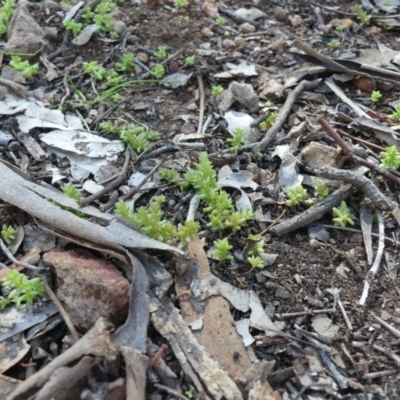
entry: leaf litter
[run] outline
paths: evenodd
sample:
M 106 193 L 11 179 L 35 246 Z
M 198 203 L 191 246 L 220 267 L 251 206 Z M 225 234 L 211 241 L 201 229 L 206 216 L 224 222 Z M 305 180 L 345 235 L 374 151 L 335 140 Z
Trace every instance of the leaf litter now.
M 397 239 L 400 217 L 397 200 L 399 181 L 396 171 L 381 168 L 381 154 L 391 144 L 398 148 L 396 106 L 399 78 L 395 32 L 399 4 L 375 2 L 373 7 L 338 1 L 334 4 L 251 4 L 245 8 L 234 4 L 202 3 L 200 12 L 195 4 L 153 2 L 129 4 L 105 2 L 83 4 L 50 3 L 18 5 L 10 23 L 0 82 L 1 226 L 13 226 L 18 235 L 8 247 L 2 240 L 2 281 L 12 267 L 46 282 L 46 296 L 29 307 L 0 310 L 2 390 L 5 398 L 71 398 L 73 392 L 87 399 L 106 391 L 106 398 L 207 398 L 211 399 L 348 398 L 398 399 L 399 358 L 397 354 L 399 330 Z M 114 212 L 122 198 L 133 208 L 131 221 L 153 211 L 160 229 L 182 230 L 166 244 L 149 237 Z M 208 170 L 211 195 L 184 184 L 206 150 L 216 177 Z M 24 78 L 19 71 L 5 76 L 11 51 L 43 64 L 38 77 Z M 225 261 L 212 256 L 220 238 L 228 238 L 233 254 Z M 237 225 L 215 229 L 218 219 L 227 218 L 222 203 L 235 215 Z M 286 202 L 292 191 L 301 187 L 308 198 L 289 207 Z M 83 31 L 74 38 L 62 24 L 67 20 L 83 24 Z M 83 197 L 77 202 L 61 193 L 67 182 Z M 181 239 L 189 221 L 199 222 L 198 234 Z M 247 143 L 231 150 L 231 143 L 240 128 Z M 336 208 L 336 220 L 346 211 L 348 226 L 335 226 L 331 209 Z M 52 239 L 32 240 L 32 229 Z M 379 90 L 384 100 L 375 102 L 370 94 Z M 252 253 L 261 259 L 261 265 L 248 262 Z M 241 211 L 255 216 L 243 222 Z M 56 27 L 64 36 L 50 35 Z M 134 54 L 132 65 L 123 56 Z M 223 93 L 212 96 L 218 85 Z M 55 18 L 45 19 L 43 9 Z

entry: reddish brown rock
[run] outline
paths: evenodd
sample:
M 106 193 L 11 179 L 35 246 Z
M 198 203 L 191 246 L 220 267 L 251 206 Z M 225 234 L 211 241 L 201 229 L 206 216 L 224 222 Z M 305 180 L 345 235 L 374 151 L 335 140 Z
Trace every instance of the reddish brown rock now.
M 149 56 L 146 53 L 142 52 L 138 52 L 137 55 L 137 59 L 141 62 L 145 64 L 147 64 L 149 60 Z
M 292 27 L 295 28 L 296 28 L 302 25 L 303 24 L 303 20 L 300 15 L 295 15 L 291 18 L 290 22 Z
M 239 32 L 242 33 L 246 34 L 255 32 L 256 28 L 252 25 L 248 23 L 244 23 L 239 26 Z
M 54 272 L 58 279 L 58 287 L 56 295 L 69 313 L 74 324 L 78 329 L 86 331 L 91 328 L 99 317 L 103 317 L 114 324 L 119 324 L 126 318 L 129 307 L 129 283 L 112 264 L 95 257 L 90 253 L 84 250 L 74 251 L 64 251 L 56 249 L 44 254 L 43 261 Z
M 218 9 L 217 5 L 213 2 L 209 0 L 203 3 L 201 8 L 204 13 L 208 16 L 214 19 L 218 16 Z

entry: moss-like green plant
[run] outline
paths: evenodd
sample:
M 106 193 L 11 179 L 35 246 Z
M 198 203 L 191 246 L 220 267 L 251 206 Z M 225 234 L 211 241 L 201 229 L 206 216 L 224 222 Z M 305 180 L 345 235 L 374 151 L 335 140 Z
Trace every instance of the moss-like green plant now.
M 1 236 L 6 243 L 9 244 L 15 239 L 15 236 L 17 232 L 12 226 L 8 226 L 4 224 L 3 223 L 1 234 Z
M 266 120 L 260 123 L 259 126 L 261 130 L 265 132 L 265 131 L 269 130 L 276 121 L 277 117 L 277 113 L 273 112 L 266 118 Z M 271 106 L 270 104 L 269 107 Z M 267 106 L 267 103 L 266 104 Z
M 83 24 L 81 23 L 76 22 L 72 20 L 68 20 L 64 22 L 64 25 L 65 29 L 71 31 L 74 37 L 76 37 L 81 31 L 83 27 Z
M 188 7 L 189 3 L 189 1 L 187 0 L 174 0 L 174 6 L 179 9 L 180 8 L 184 8 Z
M 148 128 L 138 125 L 132 124 L 125 127 L 121 128 L 120 133 L 120 138 L 125 142 L 131 145 L 132 148 L 135 152 L 140 153 L 149 148 L 151 143 L 149 142 L 159 140 L 160 136 L 159 132 L 150 130 Z
M 122 71 L 125 72 L 129 72 L 133 70 L 135 66 L 135 62 L 136 56 L 132 53 L 125 53 L 122 57 L 120 62 L 116 63 L 116 67 Z
M 329 190 L 325 184 L 326 183 L 319 183 L 321 184 L 317 184 L 315 189 L 319 200 L 323 200 L 325 198 L 329 195 Z
M 195 221 L 186 221 L 185 224 L 179 224 L 177 229 L 176 232 L 176 237 L 180 239 L 181 240 L 183 244 L 185 244 L 190 241 L 193 240 L 200 227 L 199 223 Z
M 298 205 L 308 199 L 307 191 L 304 189 L 302 185 L 299 185 L 299 186 L 289 189 L 288 195 L 288 199 L 285 203 L 290 207 L 298 206 Z
M 238 128 L 236 129 L 235 129 L 233 133 L 233 137 L 227 139 L 227 142 L 231 144 L 231 150 L 236 153 L 239 149 L 242 146 L 248 143 L 248 141 L 244 139 L 245 133 L 244 129 Z
M 222 86 L 218 85 L 217 86 L 213 86 L 211 90 L 211 92 L 212 96 L 216 96 L 222 94 L 222 93 L 224 90 L 224 88 Z
M 390 115 L 389 114 L 389 118 L 395 121 L 400 121 L 400 105 L 396 105 L 395 107 L 395 111 Z
M 107 70 L 96 61 L 93 61 L 89 62 L 83 62 L 83 72 L 90 75 L 95 79 L 100 81 L 105 79 L 107 75 Z
M 333 221 L 335 225 L 345 228 L 346 224 L 355 225 L 354 220 L 356 217 L 352 214 L 345 201 L 342 201 L 340 207 L 336 208 L 335 206 L 332 210 L 333 216 L 334 216 Z
M 0 37 L 7 33 L 8 25 L 11 18 L 13 14 L 15 7 L 15 1 L 13 0 L 5 0 L 0 4 L 2 5 L 0 9 Z
M 250 210 L 247 211 L 239 210 L 235 212 L 232 200 L 226 191 L 221 189 L 217 182 L 217 176 L 213 167 L 208 158 L 208 154 L 204 152 L 199 155 L 199 161 L 192 170 L 190 167 L 185 175 L 185 180 L 199 192 L 198 196 L 205 204 L 203 211 L 209 214 L 210 223 L 208 225 L 213 231 L 220 230 L 229 228 L 235 231 L 239 229 L 255 216 Z
M 380 153 L 381 159 L 382 157 L 382 163 L 379 165 L 385 168 L 392 169 L 396 170 L 400 165 L 400 154 L 395 145 L 389 147 L 387 147 L 385 151 Z
M 75 186 L 71 183 L 73 182 L 69 182 L 69 183 L 64 185 L 61 187 L 62 191 L 66 194 L 66 196 L 74 200 L 79 201 L 82 197 L 83 196 L 81 192 L 75 188 Z
M 101 131 L 105 133 L 119 134 L 121 128 L 115 120 L 114 123 L 113 123 L 109 121 L 102 121 L 99 126 Z
M 231 260 L 234 258 L 233 257 L 230 252 L 232 250 L 233 246 L 229 244 L 229 242 L 227 238 L 222 238 L 224 239 L 219 239 L 214 242 L 215 249 L 213 253 L 214 256 L 221 261 L 226 260 Z
M 222 17 L 218 17 L 215 22 L 216 22 L 216 24 L 220 26 L 224 25 L 226 21 L 225 18 Z
M 181 178 L 178 172 L 173 168 L 160 168 L 159 170 L 159 174 L 161 178 L 166 180 L 169 183 L 171 183 L 179 181 Z
M 336 30 L 339 32 L 344 32 L 346 30 L 346 26 L 344 25 L 340 25 L 336 27 Z
M 106 73 L 106 78 L 105 87 L 113 87 L 121 83 L 122 81 L 122 77 L 113 69 L 109 69 Z
M 248 263 L 249 262 L 253 269 L 263 269 L 264 267 L 264 263 L 262 259 L 260 257 L 256 256 L 249 256 L 247 259 Z
M 12 56 L 10 63 L 10 66 L 14 68 L 16 70 L 21 73 L 21 75 L 29 79 L 33 77 L 38 74 L 39 68 L 39 64 L 37 63 L 32 65 L 26 60 L 27 61 L 22 61 L 21 57 L 17 56 Z
M 34 299 L 38 297 L 43 297 L 45 294 L 45 289 L 42 281 L 38 278 L 29 279 L 23 274 L 15 270 L 10 270 L 2 283 L 3 287 L 8 287 L 12 289 L 6 297 L 0 296 L 0 309 L 3 309 L 14 302 L 18 310 L 25 302 L 28 306 L 32 306 Z
M 199 228 L 199 224 L 194 221 L 186 221 L 185 224 L 179 224 L 177 230 L 172 223 L 163 219 L 164 214 L 160 207 L 165 201 L 165 196 L 156 196 L 149 207 L 141 207 L 134 213 L 124 200 L 119 202 L 116 205 L 116 213 L 120 215 L 131 223 L 137 228 L 148 236 L 165 243 L 171 242 L 174 238 L 178 238 L 184 243 L 186 243 L 194 238 Z
M 165 67 L 163 65 L 159 64 L 158 63 L 150 73 L 153 76 L 157 79 L 161 79 L 165 74 Z
M 167 46 L 159 46 L 157 50 L 153 53 L 156 58 L 162 60 L 167 58 Z

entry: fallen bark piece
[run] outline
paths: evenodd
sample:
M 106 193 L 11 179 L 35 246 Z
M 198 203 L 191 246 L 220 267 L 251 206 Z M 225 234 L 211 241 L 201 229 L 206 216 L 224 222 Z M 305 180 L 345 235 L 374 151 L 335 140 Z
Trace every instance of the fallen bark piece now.
M 87 207 L 79 208 L 76 202 L 62 194 L 25 180 L 2 162 L 0 162 L 0 198 L 4 201 L 17 207 L 38 218 L 60 232 L 66 233 L 74 237 L 81 238 L 106 248 L 123 251 L 122 247 L 129 248 L 156 248 L 160 250 L 172 250 L 182 254 L 182 251 L 174 247 L 150 238 L 116 221 L 114 215 L 102 213 L 93 207 Z M 52 203 L 56 202 L 64 206 L 98 218 L 108 226 L 102 226 L 76 216 L 70 212 L 58 207 Z
M 168 299 L 163 299 L 164 305 L 159 301 L 152 291 L 150 292 L 151 304 L 151 321 L 156 330 L 168 340 L 177 358 L 185 372 L 188 370 L 188 363 L 194 373 L 191 377 L 195 386 L 197 391 L 201 392 L 205 389 L 210 395 L 212 399 L 242 400 L 243 396 L 232 379 L 231 379 L 226 371 L 220 367 L 218 363 L 206 352 L 203 346 L 199 345 L 189 328 L 184 321 L 179 312 Z
M 56 292 L 57 296 L 69 313 L 74 324 L 77 328 L 85 331 L 91 328 L 99 317 L 103 317 L 114 324 L 122 322 L 127 317 L 129 306 L 129 283 L 112 264 L 94 257 L 89 252 L 82 250 L 67 251 L 53 250 L 43 255 L 43 262 L 50 267 L 57 277 L 59 286 Z
M 189 243 L 188 249 L 192 259 L 187 261 L 189 264 L 184 274 L 177 278 L 175 286 L 180 302 L 182 316 L 188 326 L 201 319 L 201 329 L 195 330 L 192 327 L 193 334 L 196 339 L 219 364 L 229 373 L 232 378 L 237 379 L 241 378 L 251 365 L 250 358 L 244 345 L 242 339 L 236 330 L 234 321 L 229 309 L 229 303 L 221 296 L 214 296 L 207 299 L 200 304 L 196 299 L 185 296 L 191 285 L 198 283 L 198 279 L 211 273 L 207 257 L 203 249 L 200 239 L 197 237 L 193 241 Z

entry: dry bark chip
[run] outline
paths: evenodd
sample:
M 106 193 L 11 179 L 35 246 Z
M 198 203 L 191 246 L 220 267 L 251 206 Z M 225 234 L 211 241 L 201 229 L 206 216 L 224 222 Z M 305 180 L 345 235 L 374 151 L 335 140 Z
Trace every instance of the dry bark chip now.
M 95 258 L 89 253 L 85 251 L 68 251 L 52 250 L 44 255 L 43 260 L 57 276 L 59 285 L 57 295 L 70 315 L 77 329 L 89 330 L 100 316 L 115 324 L 120 323 L 127 316 L 129 305 L 129 283 L 113 265 L 102 260 Z

